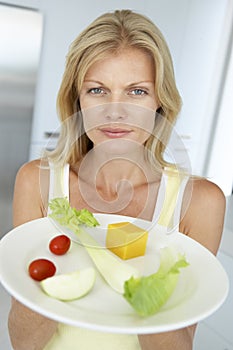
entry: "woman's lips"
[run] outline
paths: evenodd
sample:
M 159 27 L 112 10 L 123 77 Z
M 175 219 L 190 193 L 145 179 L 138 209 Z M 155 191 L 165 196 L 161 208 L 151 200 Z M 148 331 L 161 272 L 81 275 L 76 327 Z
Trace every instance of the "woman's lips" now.
M 122 129 L 116 128 L 103 128 L 99 129 L 104 135 L 110 138 L 120 138 L 130 134 L 133 131 L 131 130 Z

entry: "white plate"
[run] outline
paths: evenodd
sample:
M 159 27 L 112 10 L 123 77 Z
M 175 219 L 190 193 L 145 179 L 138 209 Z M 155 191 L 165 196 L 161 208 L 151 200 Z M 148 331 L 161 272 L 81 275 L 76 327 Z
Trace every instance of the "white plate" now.
M 62 302 L 49 297 L 41 291 L 39 283 L 31 279 L 28 274 L 27 269 L 29 262 L 37 258 L 45 257 L 53 261 L 57 267 L 57 273 L 65 273 L 81 268 L 94 265 L 84 249 L 80 244 L 73 243 L 69 252 L 62 256 L 55 256 L 48 249 L 49 240 L 59 233 L 59 229 L 48 217 L 32 221 L 16 228 L 4 236 L 0 242 L 0 281 L 8 292 L 22 303 L 39 313 L 63 323 L 95 330 L 118 333 L 138 334 L 163 332 L 176 329 L 193 324 L 209 316 L 219 308 L 227 296 L 229 285 L 227 275 L 218 260 L 206 249 L 195 241 L 178 232 L 167 235 L 161 227 L 151 228 L 149 235 L 146 256 L 126 261 L 139 267 L 144 274 L 151 273 L 157 269 L 159 264 L 159 251 L 163 246 L 172 245 L 185 254 L 191 266 L 182 269 L 176 290 L 167 303 L 158 313 L 150 317 L 145 318 L 139 317 L 123 297 L 111 289 L 98 274 L 93 290 L 86 296 L 78 300 L 70 302 Z M 108 223 L 124 221 L 134 221 L 136 219 L 115 215 L 94 214 L 101 225 L 99 228 L 90 231 L 102 240 Z M 141 220 L 137 220 L 136 225 L 148 226 L 148 222 Z

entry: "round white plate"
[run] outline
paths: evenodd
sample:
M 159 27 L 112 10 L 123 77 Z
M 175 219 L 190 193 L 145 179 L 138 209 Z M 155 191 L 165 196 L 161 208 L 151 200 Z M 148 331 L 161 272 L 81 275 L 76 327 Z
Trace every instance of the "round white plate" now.
M 172 245 L 182 253 L 184 253 L 190 265 L 181 271 L 177 288 L 169 300 L 160 311 L 151 317 L 143 318 L 138 315 L 122 296 L 110 288 L 98 273 L 96 282 L 91 292 L 83 298 L 70 302 L 62 302 L 47 296 L 41 289 L 39 283 L 30 278 L 27 271 L 29 263 L 34 259 L 44 257 L 53 261 L 57 267 L 57 273 L 65 273 L 89 266 L 94 266 L 86 251 L 81 245 L 73 242 L 70 251 L 62 256 L 55 256 L 48 250 L 48 244 L 51 238 L 59 234 L 61 229 L 48 218 L 42 218 L 27 223 L 12 230 L 0 240 L 0 281 L 7 291 L 22 303 L 35 311 L 60 322 L 80 327 L 101 331 L 117 333 L 140 334 L 163 332 L 181 328 L 195 323 L 209 316 L 219 308 L 227 296 L 229 285 L 228 278 L 222 266 L 215 256 L 197 242 L 178 232 L 168 234 L 160 227 L 151 228 L 147 245 L 147 250 L 145 256 L 126 261 L 138 267 L 143 274 L 150 274 L 157 270 L 159 263 L 159 250 L 165 246 Z M 103 242 L 108 223 L 127 221 L 132 221 L 142 227 L 148 226 L 148 222 L 118 215 L 94 214 L 101 226 L 89 231 L 96 239 Z

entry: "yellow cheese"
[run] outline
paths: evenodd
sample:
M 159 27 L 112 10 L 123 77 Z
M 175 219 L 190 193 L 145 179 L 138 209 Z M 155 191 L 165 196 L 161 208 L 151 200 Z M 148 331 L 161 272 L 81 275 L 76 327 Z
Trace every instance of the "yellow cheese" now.
M 141 228 L 131 223 L 127 222 L 121 222 L 117 223 L 109 224 L 106 237 L 106 247 L 111 251 L 118 256 L 123 259 L 128 259 L 144 255 L 145 253 L 148 236 L 148 232 Z

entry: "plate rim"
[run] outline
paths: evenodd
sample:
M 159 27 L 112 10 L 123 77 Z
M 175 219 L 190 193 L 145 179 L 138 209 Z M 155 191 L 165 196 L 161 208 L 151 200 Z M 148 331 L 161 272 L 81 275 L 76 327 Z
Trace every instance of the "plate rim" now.
M 218 259 L 209 250 L 193 239 L 177 231 L 176 234 L 186 240 L 187 239 L 192 241 L 215 260 L 216 263 L 221 270 L 222 275 L 225 280 L 225 292 L 219 302 L 214 305 L 211 310 L 207 310 L 200 316 L 193 317 L 191 324 L 190 320 L 177 322 L 163 325 L 156 325 L 154 324 L 150 326 L 147 323 L 144 327 L 143 325 L 127 327 L 99 325 L 99 324 L 76 320 L 71 322 L 64 322 L 64 317 L 56 316 L 54 319 L 54 315 L 52 311 L 39 310 L 36 304 L 19 295 L 13 288 L 8 281 L 1 277 L 5 274 L 1 272 L 3 268 L 0 256 L 0 281 L 4 288 L 14 297 L 22 303 L 33 310 L 45 316 L 56 320 L 59 322 L 92 330 L 97 330 L 106 332 L 126 334 L 146 334 L 158 332 L 164 332 L 185 327 L 198 322 L 206 318 L 212 314 L 223 304 L 227 297 L 229 290 L 229 279 L 227 273 Z M 53 225 L 50 218 L 46 217 L 43 218 L 35 219 L 28 222 L 13 229 L 3 236 L 0 241 L 0 252 L 5 242 L 10 239 L 11 235 L 16 235 L 17 231 L 21 230 L 26 226 L 30 226 L 41 222 Z M 95 216 L 104 218 L 105 216 L 112 217 L 126 218 L 134 220 L 135 218 L 119 215 L 103 214 L 94 213 Z M 50 297 L 45 295 L 46 299 Z M 146 220 L 138 219 L 146 222 Z

